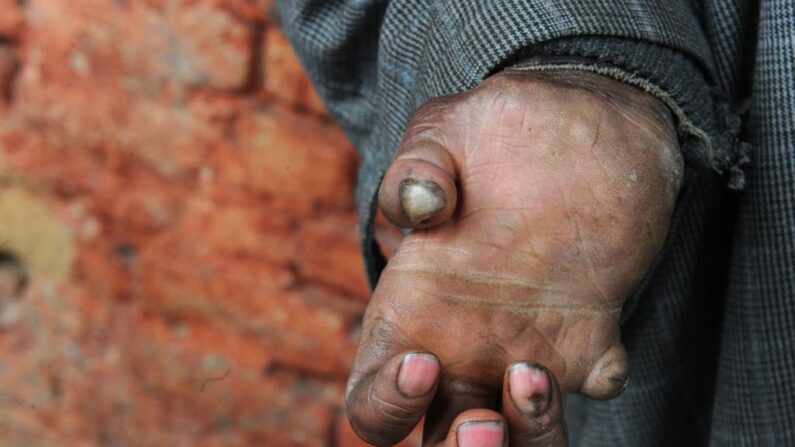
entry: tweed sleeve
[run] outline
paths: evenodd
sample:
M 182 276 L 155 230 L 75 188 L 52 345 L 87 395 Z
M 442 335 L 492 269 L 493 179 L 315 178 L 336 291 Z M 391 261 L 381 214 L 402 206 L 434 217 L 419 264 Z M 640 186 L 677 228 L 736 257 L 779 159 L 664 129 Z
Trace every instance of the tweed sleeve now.
M 364 140 L 375 124 L 376 114 L 372 108 L 373 99 L 377 97 L 377 58 L 379 37 L 387 4 L 387 0 L 278 0 L 280 19 L 291 42 L 295 48 L 310 78 L 332 114 L 358 149 L 364 148 Z

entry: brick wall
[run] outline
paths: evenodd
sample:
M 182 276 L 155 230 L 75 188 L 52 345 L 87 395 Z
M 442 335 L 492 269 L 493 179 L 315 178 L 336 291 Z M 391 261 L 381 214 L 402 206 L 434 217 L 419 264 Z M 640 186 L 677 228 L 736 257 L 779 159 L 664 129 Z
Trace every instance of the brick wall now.
M 342 395 L 360 320 L 368 295 L 358 248 L 352 192 L 357 156 L 314 93 L 280 28 L 270 0 L 0 0 L 0 446 L 358 446 L 343 413 Z M 419 445 L 416 433 L 406 445 Z

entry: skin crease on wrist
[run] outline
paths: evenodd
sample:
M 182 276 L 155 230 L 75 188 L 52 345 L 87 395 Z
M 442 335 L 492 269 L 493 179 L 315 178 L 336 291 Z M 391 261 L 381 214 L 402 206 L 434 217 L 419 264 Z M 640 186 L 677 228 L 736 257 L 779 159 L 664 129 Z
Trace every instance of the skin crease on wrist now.
M 385 176 L 379 195 L 379 206 L 394 224 L 416 229 L 406 237 L 384 271 L 366 312 L 359 349 L 346 394 L 349 414 L 355 429 L 369 441 L 386 445 L 401 439 L 426 412 L 426 441 L 433 444 L 446 436 L 455 416 L 470 408 L 497 408 L 505 370 L 516 361 L 535 361 L 547 367 L 565 392 L 578 392 L 597 399 L 612 398 L 624 389 L 629 372 L 628 360 L 620 340 L 618 318 L 624 301 L 638 283 L 664 243 L 684 169 L 670 113 L 655 98 L 626 84 L 591 73 L 562 71 L 546 73 L 506 72 L 493 76 L 472 91 L 433 100 L 417 111 L 408 127 L 397 156 Z M 430 353 L 440 366 L 423 356 L 403 370 L 421 371 L 438 377 L 400 378 L 403 387 L 429 391 L 419 397 L 387 392 L 385 387 L 397 388 L 401 352 Z

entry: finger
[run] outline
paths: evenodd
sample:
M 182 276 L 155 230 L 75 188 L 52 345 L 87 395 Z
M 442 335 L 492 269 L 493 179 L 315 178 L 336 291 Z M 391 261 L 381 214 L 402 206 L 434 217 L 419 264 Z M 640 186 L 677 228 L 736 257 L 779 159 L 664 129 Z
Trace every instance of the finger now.
M 406 437 L 417 424 L 432 401 L 439 377 L 440 371 L 439 361 L 435 356 L 425 353 L 408 353 L 393 357 L 374 373 L 364 376 L 356 383 L 350 385 L 346 398 L 347 411 L 352 426 L 358 435 L 367 442 L 377 445 L 393 445 Z
M 622 345 L 618 343 L 605 352 L 594 365 L 582 386 L 580 392 L 588 397 L 599 400 L 604 400 L 611 399 L 621 394 L 628 384 L 630 370 L 629 365 L 629 360 L 626 352 Z
M 439 447 L 503 447 L 508 445 L 506 424 L 501 415 L 495 411 L 483 409 L 473 409 L 461 413 L 453 422 L 444 440 L 436 444 L 423 444 L 427 445 L 435 445 Z
M 508 425 L 510 446 L 533 447 L 564 447 L 568 445 L 567 434 L 563 413 L 562 393 L 554 376 L 542 366 L 531 362 L 513 364 L 507 369 L 504 380 L 502 413 Z
M 453 213 L 457 204 L 456 173 L 455 164 L 451 155 L 443 145 L 432 139 L 419 137 L 408 141 L 399 151 L 398 155 L 386 173 L 379 192 L 379 205 L 385 216 L 396 225 L 407 228 L 425 228 L 435 226 L 447 220 Z
M 433 445 L 446 437 L 454 420 L 465 411 L 473 409 L 496 409 L 499 403 L 499 392 L 493 388 L 473 385 L 467 382 L 442 379 L 437 388 L 435 397 L 426 415 L 423 432 L 423 440 L 425 445 Z

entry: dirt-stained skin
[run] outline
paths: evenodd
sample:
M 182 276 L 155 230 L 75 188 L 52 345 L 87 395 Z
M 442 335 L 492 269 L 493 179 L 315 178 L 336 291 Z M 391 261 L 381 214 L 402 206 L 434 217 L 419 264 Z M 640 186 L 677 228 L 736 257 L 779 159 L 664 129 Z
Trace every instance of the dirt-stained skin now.
M 550 368 L 564 392 L 579 392 L 599 400 L 614 397 L 622 391 L 629 375 L 628 359 L 620 341 L 618 319 L 623 303 L 645 274 L 664 242 L 684 169 L 671 119 L 666 109 L 648 94 L 602 76 L 569 72 L 543 74 L 507 72 L 494 76 L 469 92 L 432 101 L 419 110 L 410 123 L 397 158 L 386 175 L 380 194 L 381 208 L 393 222 L 418 229 L 406 237 L 384 271 L 366 313 L 360 346 L 347 393 L 351 417 L 359 433 L 370 430 L 357 400 L 366 399 L 364 385 L 390 358 L 407 351 L 427 352 L 436 355 L 443 366 L 434 404 L 426 419 L 426 431 L 440 440 L 458 413 L 469 408 L 496 408 L 505 370 L 512 362 L 530 360 Z M 412 182 L 435 181 L 444 197 L 437 211 L 413 220 L 401 205 L 400 189 L 408 178 Z

